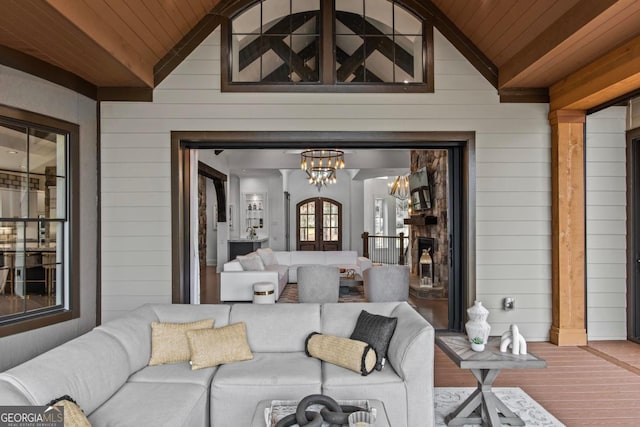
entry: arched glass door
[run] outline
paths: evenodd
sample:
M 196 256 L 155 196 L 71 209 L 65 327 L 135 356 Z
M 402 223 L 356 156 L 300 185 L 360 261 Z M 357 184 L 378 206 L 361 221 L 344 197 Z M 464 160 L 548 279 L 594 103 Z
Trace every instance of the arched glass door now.
M 301 201 L 296 206 L 297 227 L 296 250 L 322 251 L 335 250 L 342 250 L 341 227 L 342 220 L 341 213 L 342 207 L 340 203 L 334 200 L 326 198 L 314 198 Z

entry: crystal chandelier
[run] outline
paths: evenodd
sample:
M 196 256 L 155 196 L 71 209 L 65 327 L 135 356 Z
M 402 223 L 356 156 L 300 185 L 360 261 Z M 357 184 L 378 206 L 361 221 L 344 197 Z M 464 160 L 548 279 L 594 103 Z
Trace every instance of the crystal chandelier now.
M 408 199 L 410 193 L 409 188 L 409 180 L 408 176 L 397 176 L 393 184 L 389 183 L 389 194 L 401 200 L 405 200 Z
M 336 183 L 337 179 L 336 174 L 336 169 L 343 169 L 345 165 L 344 158 L 344 152 L 336 149 L 312 149 L 301 152 L 301 169 L 307 173 L 309 183 L 316 186 L 318 190 L 330 183 Z

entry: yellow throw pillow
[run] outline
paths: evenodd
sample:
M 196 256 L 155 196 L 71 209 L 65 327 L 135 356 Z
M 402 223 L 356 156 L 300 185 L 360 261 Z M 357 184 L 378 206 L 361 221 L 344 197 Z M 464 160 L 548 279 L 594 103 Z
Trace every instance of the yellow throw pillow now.
M 186 323 L 170 323 L 152 322 L 151 326 L 152 330 L 151 343 L 151 357 L 149 363 L 150 366 L 170 363 L 185 362 L 189 361 L 191 355 L 187 339 L 186 332 L 191 330 L 212 329 L 215 321 L 211 319 L 197 321 Z
M 374 349 L 368 344 L 364 342 L 347 338 L 321 334 L 314 332 L 307 337 L 306 344 L 306 351 L 307 355 L 321 360 L 360 373 L 363 377 L 369 374 L 375 369 L 376 359 L 376 354 Z
M 247 339 L 245 322 L 241 322 L 219 328 L 204 330 L 192 330 L 187 332 L 187 338 L 191 354 L 192 370 L 215 366 L 222 364 L 253 359 L 253 355 L 249 346 Z
M 83 411 L 72 398 L 67 395 L 65 395 L 48 403 L 47 406 L 52 407 L 64 407 L 64 427 L 91 427 L 91 424 Z

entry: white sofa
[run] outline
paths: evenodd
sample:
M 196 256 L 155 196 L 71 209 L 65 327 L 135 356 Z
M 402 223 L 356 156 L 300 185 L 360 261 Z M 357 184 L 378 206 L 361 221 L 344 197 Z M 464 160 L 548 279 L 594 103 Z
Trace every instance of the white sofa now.
M 64 395 L 72 397 L 85 412 L 94 427 L 120 426 L 125 427 L 153 426 L 158 427 L 206 427 L 249 426 L 258 403 L 263 400 L 300 399 L 307 395 L 321 393 L 336 399 L 374 399 L 383 401 L 391 425 L 395 427 L 428 427 L 434 424 L 433 374 L 434 362 L 434 328 L 406 303 L 334 303 L 330 304 L 291 304 L 177 305 L 165 304 L 145 305 L 88 333 L 0 374 L 0 405 L 43 405 Z M 243 321 L 246 325 L 247 337 L 253 356 L 251 360 L 192 371 L 188 362 L 148 366 L 151 352 L 151 322 L 191 322 L 202 319 L 214 319 L 216 328 Z M 397 317 L 398 322 L 389 346 L 387 364 L 381 372 L 376 371 L 366 376 L 305 355 L 305 339 L 313 332 L 349 337 L 362 309 L 374 314 Z
M 371 266 L 371 261 L 367 258 L 358 256 L 357 251 L 273 251 L 279 263 L 264 266 L 265 270 L 245 271 L 237 258 L 224 264 L 220 279 L 220 301 L 251 301 L 253 296 L 252 284 L 261 281 L 267 281 L 276 284 L 275 294 L 276 302 L 287 283 L 297 283 L 297 267 L 305 265 L 329 265 L 347 269 L 353 269 L 359 274 Z

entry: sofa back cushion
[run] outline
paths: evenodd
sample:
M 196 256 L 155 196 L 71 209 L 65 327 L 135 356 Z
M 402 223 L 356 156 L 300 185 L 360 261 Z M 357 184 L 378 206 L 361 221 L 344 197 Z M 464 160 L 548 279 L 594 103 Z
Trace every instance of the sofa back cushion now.
M 147 365 L 150 359 L 151 351 L 151 323 L 155 321 L 159 321 L 158 317 L 151 305 L 143 305 L 137 309 L 115 319 L 111 320 L 96 328 L 112 336 L 119 341 L 129 357 L 129 364 L 133 373 L 141 369 Z
M 303 352 L 305 348 L 305 341 L 309 333 L 320 330 L 320 304 L 267 304 L 263 305 L 247 304 L 236 304 L 231 308 L 230 323 L 245 322 L 249 346 L 253 352 Z
M 19 390 L 17 386 L 13 384 L 12 378 L 7 379 L 3 378 L 6 374 L 0 373 L 0 405 L 21 405 L 32 405 L 36 403 L 30 401 L 23 391 Z
M 366 310 L 368 313 L 391 317 L 393 311 L 399 303 L 397 302 L 389 302 L 387 303 L 328 303 L 322 304 L 321 310 L 322 322 L 322 327 L 319 332 L 330 335 L 334 335 L 344 337 L 350 337 L 356 325 L 359 316 L 362 310 Z
M 2 379 L 12 383 L 36 405 L 43 405 L 60 396 L 70 395 L 88 415 L 109 398 L 125 383 L 131 372 L 128 355 L 121 344 L 112 336 L 100 330 L 94 330 L 57 347 L 5 372 Z
M 324 265 L 325 263 L 325 252 L 321 251 L 291 251 L 291 261 L 290 265 L 315 265 L 313 264 Z
M 223 264 L 223 271 L 244 271 L 243 267 L 242 266 L 238 260 L 235 259 L 230 261 Z
M 357 265 L 357 251 L 325 251 L 325 265 Z
M 274 253 L 277 259 L 278 264 L 283 265 L 291 265 L 291 252 L 289 251 L 274 251 Z

